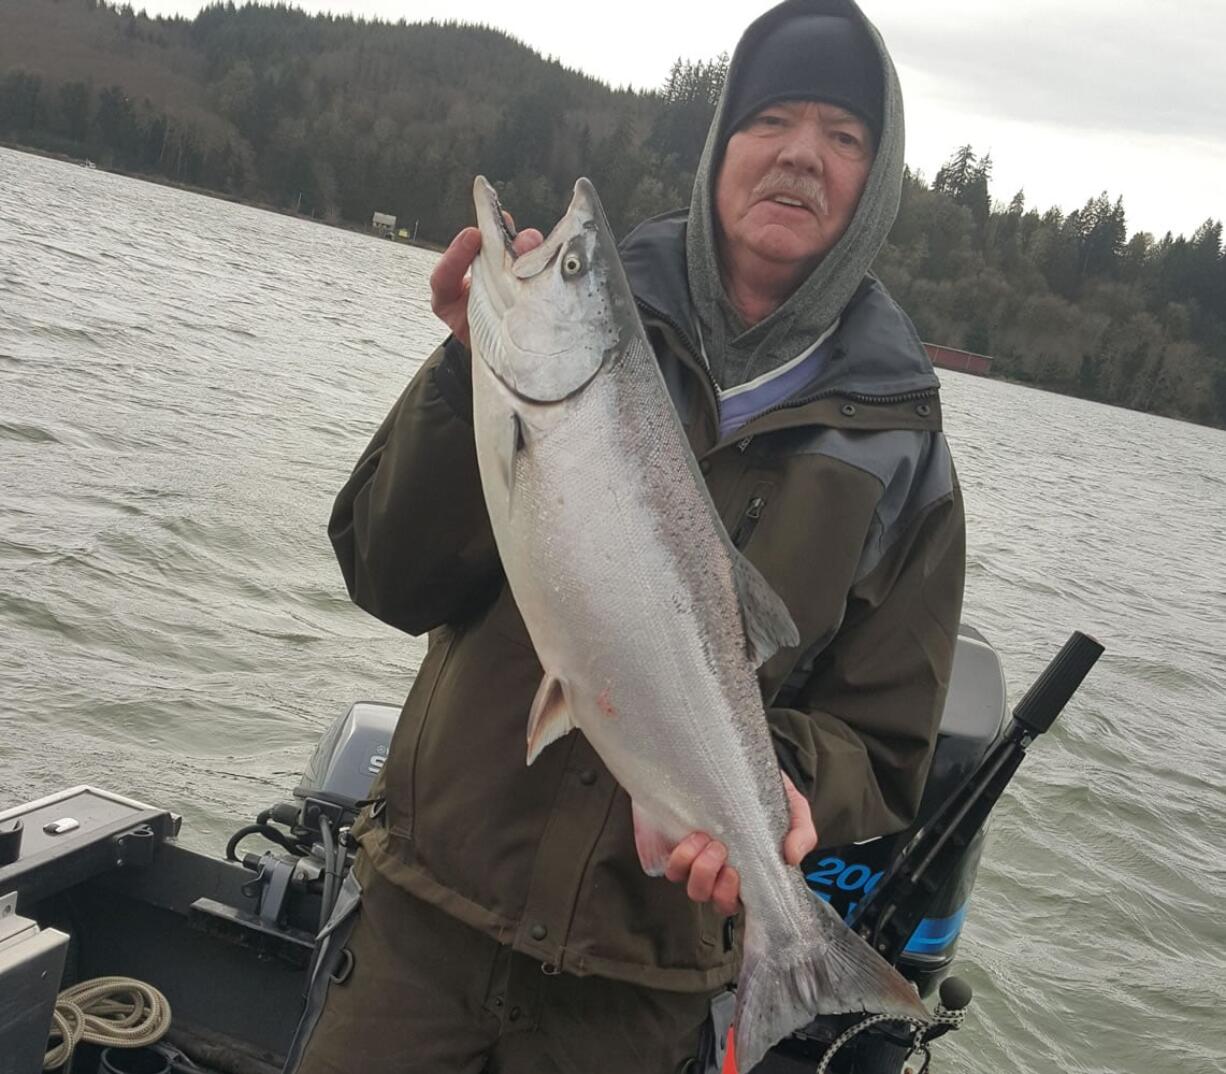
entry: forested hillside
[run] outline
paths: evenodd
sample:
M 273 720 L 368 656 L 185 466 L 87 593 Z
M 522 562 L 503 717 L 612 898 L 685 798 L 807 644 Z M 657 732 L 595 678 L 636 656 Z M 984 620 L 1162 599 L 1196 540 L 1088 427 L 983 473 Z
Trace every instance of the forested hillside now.
M 578 174 L 591 176 L 619 233 L 653 212 L 684 205 L 726 61 L 676 65 L 666 85 L 651 94 L 614 89 L 552 61 L 498 30 L 454 24 L 390 24 L 333 16 L 310 16 L 289 7 L 214 5 L 191 20 L 148 17 L 91 0 L 1 0 L 0 5 L 0 139 L 290 210 L 330 222 L 367 223 L 373 211 L 391 212 L 425 238 L 444 242 L 471 218 L 471 177 L 481 171 L 497 183 L 520 224 L 550 225 Z M 964 145 L 930 181 L 908 173 L 900 217 L 876 269 L 929 340 L 994 355 L 996 373 L 1123 405 L 1226 427 L 1226 266 L 1220 221 L 1207 221 L 1191 238 L 1128 233 L 1125 206 L 1105 193 L 1073 211 L 1028 206 L 1022 191 L 993 202 L 990 161 Z

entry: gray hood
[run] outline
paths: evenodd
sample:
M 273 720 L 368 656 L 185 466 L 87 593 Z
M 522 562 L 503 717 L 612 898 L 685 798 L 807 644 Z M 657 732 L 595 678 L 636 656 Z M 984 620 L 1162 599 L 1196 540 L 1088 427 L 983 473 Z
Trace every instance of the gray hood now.
M 787 360 L 827 330 L 840 315 L 858 289 L 886 238 L 898 211 L 904 162 L 904 129 L 902 97 L 897 75 L 881 37 L 852 0 L 787 0 L 752 23 L 737 46 L 698 167 L 688 219 L 686 249 L 690 293 L 699 317 L 713 376 L 724 389 L 743 383 Z M 720 275 L 713 210 L 715 177 L 719 165 L 720 133 L 729 94 L 746 55 L 764 33 L 794 15 L 810 13 L 840 15 L 858 21 L 879 53 L 884 80 L 882 130 L 873 166 L 856 212 L 844 236 L 782 306 L 764 320 L 746 330 L 726 296 Z

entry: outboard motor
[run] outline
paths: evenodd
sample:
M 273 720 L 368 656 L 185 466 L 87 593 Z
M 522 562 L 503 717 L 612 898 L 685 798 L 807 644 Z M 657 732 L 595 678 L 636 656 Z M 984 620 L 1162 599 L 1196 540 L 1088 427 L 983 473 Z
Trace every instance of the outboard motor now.
M 830 903 L 846 920 L 875 889 L 899 854 L 982 762 L 1003 731 L 1006 714 L 1005 678 L 997 653 L 976 629 L 964 625 L 959 634 L 949 691 L 921 804 L 914 825 L 898 834 L 837 848 L 822 848 L 809 855 L 802 865 L 808 884 L 816 896 Z M 896 967 L 927 997 L 932 993 L 952 962 L 973 887 L 986 832 L 982 828 L 972 837 L 955 871 L 944 879 L 928 910 L 899 959 Z
M 961 628 L 949 696 L 919 814 L 911 829 L 896 836 L 814 854 L 803 865 L 816 896 L 827 898 L 868 943 L 928 996 L 949 967 L 961 928 L 983 844 L 986 820 L 1034 740 L 1048 730 L 1104 650 L 1095 639 L 1076 631 L 1014 709 L 1012 720 L 1004 727 L 1004 687 L 996 655 L 976 631 Z M 940 1000 L 926 1025 L 877 1016 L 820 1017 L 776 1047 L 757 1070 L 762 1074 L 800 1074 L 818 1058 L 817 1074 L 902 1074 L 929 1069 L 929 1042 L 960 1026 L 972 994 L 965 983 L 951 976 L 940 984 Z M 995 696 L 1000 700 L 985 711 L 978 707 Z
M 353 847 L 347 833 L 364 804 L 371 783 L 384 764 L 401 708 L 367 701 L 353 704 L 324 734 L 312 755 L 291 802 L 281 802 L 260 813 L 255 823 L 239 830 L 228 840 L 226 858 L 238 861 L 257 875 L 243 890 L 257 902 L 255 912 L 267 928 L 301 938 L 315 936 L 331 914 L 344 875 L 352 861 Z M 238 855 L 238 843 L 257 833 L 281 849 Z

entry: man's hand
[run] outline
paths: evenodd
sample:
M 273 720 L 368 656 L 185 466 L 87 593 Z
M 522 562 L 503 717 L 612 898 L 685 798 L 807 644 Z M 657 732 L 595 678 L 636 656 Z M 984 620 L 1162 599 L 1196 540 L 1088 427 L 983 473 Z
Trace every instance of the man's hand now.
M 667 878 L 676 883 L 685 883 L 688 897 L 697 902 L 712 901 L 723 916 L 731 916 L 739 910 L 740 877 L 736 869 L 726 864 L 727 850 L 724 844 L 701 832 L 695 832 L 683 839 L 674 849 L 668 860 L 665 872 Z M 789 865 L 798 865 L 805 855 L 815 848 L 818 840 L 808 803 L 785 773 L 781 773 L 790 812 L 790 826 L 782 847 L 784 858 Z
M 470 284 L 469 270 L 481 247 L 481 236 L 477 227 L 468 227 L 458 233 L 440 259 L 430 277 L 432 311 L 448 325 L 455 337 L 466 346 L 470 346 L 467 313 L 467 307 Z M 518 256 L 543 243 L 543 235 L 537 229 L 526 229 L 515 237 L 513 246 Z M 514 223 L 509 213 L 503 212 L 509 227 L 514 234 Z

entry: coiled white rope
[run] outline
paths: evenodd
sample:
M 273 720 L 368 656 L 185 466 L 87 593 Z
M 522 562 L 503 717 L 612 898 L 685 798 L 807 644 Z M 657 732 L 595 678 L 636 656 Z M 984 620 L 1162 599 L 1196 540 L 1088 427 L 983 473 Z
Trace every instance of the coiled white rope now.
M 172 1016 L 169 1003 L 160 991 L 147 983 L 131 978 L 114 976 L 92 979 L 67 988 L 58 995 L 54 1015 L 50 1041 L 60 1040 L 46 1052 L 43 1069 L 52 1070 L 69 1064 L 75 1049 L 82 1041 L 99 1045 L 134 1048 L 150 1045 L 161 1039 L 169 1028 Z

